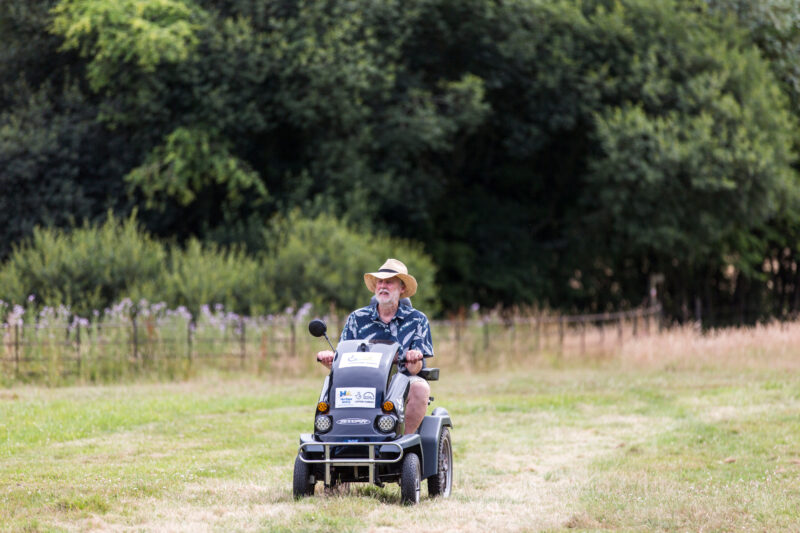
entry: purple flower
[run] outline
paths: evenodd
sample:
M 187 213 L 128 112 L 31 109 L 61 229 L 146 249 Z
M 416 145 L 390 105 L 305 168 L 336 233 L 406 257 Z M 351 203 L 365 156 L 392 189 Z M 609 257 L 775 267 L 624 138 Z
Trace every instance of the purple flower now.
M 295 317 L 296 322 L 297 321 L 301 321 L 311 310 L 313 306 L 313 304 L 309 302 L 306 302 L 298 311 Z

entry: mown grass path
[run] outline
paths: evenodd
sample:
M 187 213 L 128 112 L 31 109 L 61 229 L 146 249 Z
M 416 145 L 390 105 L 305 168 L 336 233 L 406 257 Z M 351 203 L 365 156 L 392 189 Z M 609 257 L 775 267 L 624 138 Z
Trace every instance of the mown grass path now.
M 153 531 L 458 531 L 661 530 L 666 531 L 799 530 L 800 526 L 800 377 L 797 373 L 770 369 L 738 371 L 719 369 L 669 370 L 635 369 L 606 364 L 589 366 L 542 367 L 487 374 L 459 374 L 445 370 L 434 387 L 435 405 L 447 406 L 454 420 L 455 486 L 450 500 L 425 500 L 416 508 L 400 508 L 398 488 L 358 487 L 343 495 L 320 494 L 296 503 L 291 497 L 292 467 L 299 433 L 309 430 L 321 376 L 291 380 L 257 380 L 252 378 L 202 379 L 182 384 L 149 384 L 51 389 L 27 387 L 0 390 L 0 529 L 8 531 L 110 530 Z

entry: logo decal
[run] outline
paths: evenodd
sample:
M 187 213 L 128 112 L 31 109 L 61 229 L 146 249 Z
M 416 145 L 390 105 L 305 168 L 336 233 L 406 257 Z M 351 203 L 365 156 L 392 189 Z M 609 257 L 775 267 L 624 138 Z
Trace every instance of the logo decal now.
M 380 364 L 382 354 L 378 352 L 349 352 L 343 354 L 340 362 L 339 363 L 339 368 L 359 367 L 378 368 Z
M 346 418 L 344 419 L 340 419 L 336 421 L 336 424 L 347 425 L 366 425 L 370 424 L 370 420 L 359 418 Z
M 335 408 L 355 407 L 366 408 L 375 408 L 375 388 L 357 387 L 348 387 L 346 388 L 337 388 L 335 396 Z

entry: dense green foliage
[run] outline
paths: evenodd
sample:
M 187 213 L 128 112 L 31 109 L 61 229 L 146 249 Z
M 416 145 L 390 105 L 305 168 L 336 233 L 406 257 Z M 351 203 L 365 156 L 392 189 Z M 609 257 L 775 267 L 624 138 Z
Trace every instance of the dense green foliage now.
M 800 9 L 797 0 L 772 0 L 754 5 L 736 0 L 515 0 L 307 1 L 193 0 L 40 0 L 0 5 L 0 29 L 8 44 L 0 53 L 0 256 L 40 225 L 68 227 L 75 221 L 101 221 L 109 207 L 124 217 L 137 206 L 140 221 L 152 235 L 182 244 L 188 257 L 206 254 L 246 266 L 273 256 L 277 285 L 255 288 L 239 278 L 221 279 L 223 268 L 196 269 L 157 289 L 182 302 L 217 297 L 248 309 L 309 300 L 351 305 L 360 274 L 392 255 L 408 261 L 424 278 L 425 304 L 438 300 L 446 310 L 473 303 L 534 304 L 573 309 L 606 309 L 638 305 L 647 295 L 651 280 L 664 276 L 659 295 L 673 315 L 683 316 L 696 305 L 780 314 L 800 309 L 797 150 L 798 146 Z M 340 240 L 380 233 L 406 240 L 367 239 L 364 250 L 339 247 Z M 264 233 L 286 244 L 279 253 Z
M 361 276 L 352 274 L 374 270 L 388 254 L 397 253 L 404 257 L 421 286 L 412 302 L 433 314 L 438 309 L 432 261 L 416 245 L 397 239 L 358 233 L 330 216 L 321 215 L 313 219 L 303 219 L 295 212 L 285 219 L 276 220 L 264 236 L 264 252 L 253 257 L 240 248 L 223 248 L 213 243 L 205 245 L 193 237 L 183 246 L 162 244 L 139 228 L 135 214 L 122 222 L 112 215 L 100 226 L 86 226 L 70 231 L 36 228 L 31 239 L 16 247 L 0 270 L 0 301 L 22 303 L 30 297 L 34 305 L 67 305 L 79 316 L 90 317 L 95 310 L 101 311 L 126 297 L 187 307 L 196 317 L 203 305 L 222 304 L 227 310 L 252 314 L 265 314 L 310 303 L 322 313 L 332 304 L 340 309 L 350 309 L 367 304 L 370 296 Z
M 438 310 L 438 299 L 435 284 L 435 270 L 430 258 L 423 253 L 420 246 L 407 241 L 357 233 L 329 215 L 322 214 L 313 219 L 302 218 L 298 212 L 293 212 L 287 217 L 276 220 L 269 234 L 272 238 L 268 258 L 270 285 L 274 287 L 278 302 L 293 306 L 308 301 L 323 309 L 326 303 L 331 302 L 346 310 L 366 305 L 370 297 L 361 273 L 375 271 L 385 257 L 400 256 L 419 284 L 417 294 L 412 297 L 412 304 L 432 315 Z
M 151 238 L 138 232 L 134 216 L 123 222 L 112 217 L 101 227 L 88 226 L 68 232 L 57 229 L 36 229 L 30 242 L 16 247 L 0 272 L 1 300 L 23 303 L 30 295 L 41 303 L 52 305 L 63 303 L 82 316 L 89 316 L 93 310 L 100 310 L 125 296 L 144 296 L 137 293 L 141 283 L 157 277 L 161 274 L 166 257 L 164 246 Z

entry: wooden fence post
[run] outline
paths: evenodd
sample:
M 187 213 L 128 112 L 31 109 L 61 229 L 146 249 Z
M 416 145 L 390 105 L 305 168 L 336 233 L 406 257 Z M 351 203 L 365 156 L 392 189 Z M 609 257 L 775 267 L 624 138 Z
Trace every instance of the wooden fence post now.
M 246 353 L 246 325 L 243 317 L 240 317 L 240 348 L 241 366 L 243 369 L 245 365 Z
M 698 295 L 695 299 L 695 317 L 697 324 L 698 330 L 702 331 L 702 304 L 701 299 Z
M 135 313 L 131 316 L 132 326 L 132 333 L 133 355 L 133 359 L 138 359 L 138 336 L 137 327 L 136 314 Z
M 78 377 L 82 376 L 81 375 L 82 360 L 81 359 L 81 339 L 80 332 L 81 328 L 80 326 L 80 322 L 78 322 L 76 332 L 76 340 L 77 362 L 77 369 Z
M 19 323 L 15 323 L 14 329 L 15 331 L 14 349 L 15 357 L 15 375 L 18 379 L 20 370 L 19 368 L 20 364 L 19 348 L 20 350 L 19 327 Z
M 604 343 L 605 329 L 606 320 L 606 316 L 605 316 L 600 319 L 598 323 L 599 325 L 599 330 L 600 342 L 601 348 Z
M 187 359 L 191 367 L 192 360 L 193 338 L 193 331 L 192 327 L 193 321 L 191 318 L 187 323 Z
M 580 319 L 581 329 L 581 354 L 585 354 L 586 348 L 586 320 L 583 318 Z
M 296 327 L 293 319 L 290 323 L 290 356 L 294 358 L 296 355 Z

